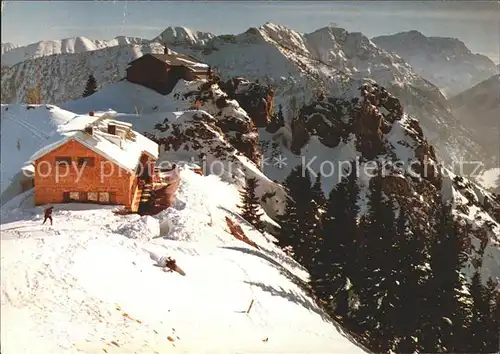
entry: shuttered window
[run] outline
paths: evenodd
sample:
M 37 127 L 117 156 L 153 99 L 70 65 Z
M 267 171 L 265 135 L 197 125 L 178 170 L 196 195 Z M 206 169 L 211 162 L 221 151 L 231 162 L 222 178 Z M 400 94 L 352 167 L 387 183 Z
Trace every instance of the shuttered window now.
M 55 158 L 55 160 L 57 165 L 71 165 L 72 160 L 71 157 L 65 156 L 59 156 Z
M 78 166 L 81 167 L 81 166 L 88 167 L 94 167 L 95 161 L 94 157 L 79 157 L 78 160 Z
M 78 192 L 69 192 L 69 198 L 70 200 L 74 200 L 76 201 L 80 199 L 80 193 Z
M 99 202 L 104 203 L 109 203 L 110 201 L 110 199 L 109 192 L 99 192 Z
M 89 201 L 93 201 L 97 202 L 99 200 L 98 195 L 98 193 L 96 192 L 88 192 L 87 195 L 87 200 Z

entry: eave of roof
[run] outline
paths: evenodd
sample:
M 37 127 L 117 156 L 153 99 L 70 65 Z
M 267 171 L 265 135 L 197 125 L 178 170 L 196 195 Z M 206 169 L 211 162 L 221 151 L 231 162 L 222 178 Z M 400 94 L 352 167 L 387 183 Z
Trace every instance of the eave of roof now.
M 131 173 L 135 173 L 137 167 L 140 162 L 140 154 L 134 162 L 133 167 L 127 166 L 123 163 L 109 154 L 90 143 L 90 139 L 94 139 L 98 144 L 99 142 L 95 136 L 91 136 L 83 132 L 79 132 L 67 136 L 53 143 L 48 145 L 41 149 L 31 156 L 27 163 L 28 164 L 33 164 L 39 159 L 46 155 L 57 148 L 72 140 L 76 141 L 103 157 L 120 167 Z M 157 160 L 158 156 L 157 154 L 156 156 L 147 150 L 141 149 L 141 154 L 144 153 Z M 115 144 L 103 138 L 100 138 L 107 141 L 106 145 L 107 144 Z M 151 142 L 155 144 L 157 143 Z M 147 139 L 146 137 L 143 138 Z

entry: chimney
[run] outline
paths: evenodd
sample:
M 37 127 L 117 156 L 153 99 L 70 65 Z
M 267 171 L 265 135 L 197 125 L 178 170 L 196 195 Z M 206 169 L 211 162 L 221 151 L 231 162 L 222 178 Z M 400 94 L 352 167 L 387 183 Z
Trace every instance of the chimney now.
M 108 124 L 107 131 L 109 134 L 116 135 L 116 125 L 112 124 Z
M 93 135 L 93 126 L 89 126 L 91 125 L 87 126 L 86 126 L 84 130 L 85 132 L 86 133 L 90 135 Z
M 164 54 L 169 54 L 169 50 L 167 46 L 165 44 L 164 49 Z
M 94 112 L 92 111 L 91 111 L 87 114 L 90 116 L 94 116 Z

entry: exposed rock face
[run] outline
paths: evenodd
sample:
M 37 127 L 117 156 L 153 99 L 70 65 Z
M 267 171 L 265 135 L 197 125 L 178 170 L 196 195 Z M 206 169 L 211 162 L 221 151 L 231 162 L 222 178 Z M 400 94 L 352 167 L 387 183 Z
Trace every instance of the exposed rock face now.
M 342 118 L 346 110 L 352 109 L 354 103 L 349 101 L 345 101 L 329 97 L 303 107 L 300 111 L 298 117 L 292 123 L 292 134 L 293 138 L 292 143 L 294 153 L 300 153 L 300 149 L 308 142 L 311 135 L 317 135 L 322 143 L 328 147 L 336 147 L 342 139 L 347 139 L 351 126 L 350 122 L 345 122 Z
M 251 82 L 243 78 L 238 77 L 219 84 L 222 90 L 228 94 L 229 98 L 237 100 L 240 105 L 250 116 L 257 127 L 266 127 L 270 120 L 273 111 L 274 99 L 273 101 L 274 91 L 269 87 L 255 82 Z
M 245 111 L 241 109 L 239 103 L 231 98 L 224 92 L 220 88 L 217 84 L 217 77 L 210 81 L 199 83 L 197 89 L 191 90 L 183 95 L 183 99 L 195 102 L 199 102 L 199 108 L 211 114 L 215 119 L 205 114 L 201 114 L 198 116 L 214 129 L 221 132 L 230 144 L 256 164 L 259 167 L 263 158 L 259 147 L 258 134 L 255 125 L 252 120 Z M 193 132 L 185 131 L 192 136 Z
M 318 101 L 303 107 L 300 111 L 297 118 L 292 123 L 292 151 L 298 155 L 302 147 L 308 142 L 311 135 L 316 135 L 323 144 L 328 147 L 335 147 L 342 141 L 346 141 L 350 133 L 354 133 L 357 138 L 357 146 L 359 150 L 366 158 L 370 159 L 384 152 L 384 144 L 381 136 L 390 132 L 392 123 L 401 119 L 404 113 L 403 108 L 398 99 L 388 93 L 384 88 L 374 84 L 366 84 L 360 87 L 361 99 L 355 97 L 349 101 L 344 99 L 320 97 Z
M 226 158 L 226 154 L 234 152 L 234 148 L 228 144 L 216 144 L 213 148 L 204 144 L 214 141 L 225 135 L 217 126 L 215 118 L 203 112 L 193 114 L 192 121 L 188 122 L 184 121 L 180 122 L 169 122 L 167 117 L 163 123 L 157 123 L 154 129 L 162 133 L 168 134 L 158 134 L 154 131 L 150 133 L 146 133 L 146 136 L 161 146 L 161 150 L 165 151 L 172 150 L 177 151 L 182 148 L 186 151 L 200 152 L 204 151 L 208 147 L 215 157 L 220 158 Z
M 224 180 L 241 186 L 247 177 L 256 177 L 259 181 L 259 192 L 262 196 L 261 206 L 274 217 L 282 208 L 276 204 L 285 199 L 285 193 L 282 187 L 266 178 L 259 170 L 260 165 L 255 165 L 245 157 L 241 147 L 246 148 L 250 151 L 255 150 L 254 140 L 246 140 L 233 131 L 225 134 L 218 124 L 222 117 L 215 117 L 203 111 L 189 111 L 185 112 L 176 112 L 171 118 L 167 117 L 161 122 L 156 124 L 151 131 L 143 134 L 160 145 L 160 154 L 168 160 L 170 155 L 177 156 L 182 155 L 185 160 L 192 158 L 200 162 L 204 174 L 216 174 Z
M 485 196 L 483 204 L 484 204 L 484 208 L 487 212 L 492 214 L 496 221 L 500 223 L 500 195 L 493 195 L 493 197 L 491 197 Z

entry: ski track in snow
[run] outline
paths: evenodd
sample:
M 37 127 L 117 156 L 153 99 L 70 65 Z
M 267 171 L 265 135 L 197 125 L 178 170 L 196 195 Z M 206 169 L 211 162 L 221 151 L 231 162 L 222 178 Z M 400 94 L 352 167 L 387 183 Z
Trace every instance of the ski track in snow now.
M 75 204 L 55 206 L 53 226 L 42 225 L 42 209 L 31 206 L 30 192 L 15 198 L 2 207 L 1 343 L 4 354 L 17 353 L 193 353 L 348 353 L 365 352 L 325 318 L 322 312 L 298 285 L 307 275 L 301 267 L 268 241 L 263 234 L 242 223 L 244 232 L 263 249 L 256 250 L 232 237 L 226 230 L 224 216 L 234 217 L 239 196 L 237 189 L 214 176 L 203 177 L 183 169 L 177 204 L 154 217 L 157 223 L 168 221 L 171 227 L 168 235 L 155 238 L 144 217 L 114 215 L 111 207 Z M 187 274 L 165 273 L 157 264 L 165 256 L 172 256 Z M 246 313 L 252 298 L 254 302 L 250 313 Z

